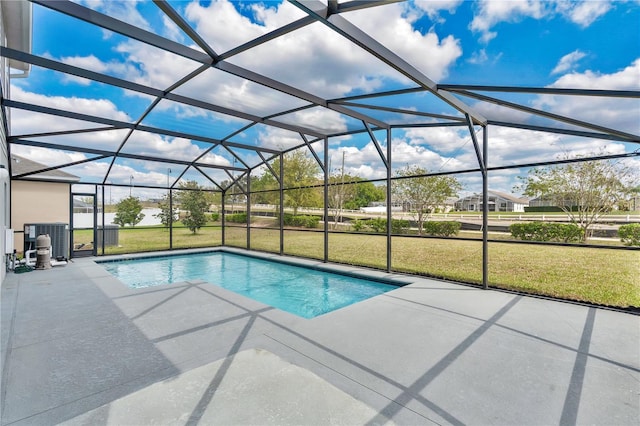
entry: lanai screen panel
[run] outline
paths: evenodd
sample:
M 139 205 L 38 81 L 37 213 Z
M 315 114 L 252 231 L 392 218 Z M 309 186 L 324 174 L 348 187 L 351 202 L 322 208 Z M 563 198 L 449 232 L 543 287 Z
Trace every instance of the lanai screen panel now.
M 288 2 L 242 2 L 215 0 L 210 2 L 182 1 L 130 2 L 33 2 L 33 48 L 29 53 L 3 47 L 0 54 L 7 59 L 32 64 L 28 78 L 12 78 L 10 90 L 2 97 L 12 151 L 19 155 L 57 158 L 44 164 L 81 173 L 81 181 L 107 183 L 124 166 L 120 185 L 130 176 L 151 186 L 174 186 L 190 176 L 213 188 L 228 176 L 266 167 L 261 164 L 284 152 L 329 138 L 327 170 L 341 161 L 339 153 L 349 146 L 350 171 L 376 169 L 361 178 L 380 179 L 411 161 L 433 172 L 478 171 L 483 126 L 489 125 L 488 166 L 506 170 L 502 179 L 514 184 L 517 167 L 552 160 L 567 152 L 572 156 L 601 152 L 637 158 L 640 128 L 640 40 L 637 35 L 640 6 L 630 1 L 580 14 L 595 3 L 547 4 L 537 15 L 509 4 L 500 16 L 486 3 L 294 1 Z M 372 132 L 379 145 L 372 160 L 362 148 Z M 154 177 L 171 168 L 172 179 Z M 382 157 L 390 145 L 391 157 L 386 166 Z M 99 165 L 92 168 L 77 164 L 78 159 Z M 324 162 L 324 146 L 315 151 Z M 204 174 L 198 167 L 210 167 Z

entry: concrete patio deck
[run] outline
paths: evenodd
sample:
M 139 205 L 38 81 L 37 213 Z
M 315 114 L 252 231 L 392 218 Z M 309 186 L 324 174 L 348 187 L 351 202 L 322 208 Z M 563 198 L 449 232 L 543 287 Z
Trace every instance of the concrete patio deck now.
M 2 410 L 1 425 L 68 424 L 299 424 L 457 424 L 498 425 L 585 424 L 638 425 L 640 420 L 640 317 L 625 313 L 412 277 L 412 284 L 308 321 L 199 280 L 137 290 L 128 289 L 89 257 L 51 270 L 9 275 L 2 286 Z M 406 276 L 364 270 L 366 274 L 407 281 Z M 318 261 L 292 260 L 299 263 L 318 265 Z M 358 268 L 335 266 L 345 271 Z

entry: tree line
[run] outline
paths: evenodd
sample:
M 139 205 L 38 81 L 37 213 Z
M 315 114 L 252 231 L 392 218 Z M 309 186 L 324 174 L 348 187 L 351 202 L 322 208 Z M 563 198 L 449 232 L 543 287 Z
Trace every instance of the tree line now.
M 522 183 L 515 188 L 527 196 L 545 197 L 570 215 L 570 221 L 582 229 L 583 238 L 588 238 L 590 229 L 598 218 L 631 195 L 640 196 L 637 172 L 622 163 L 604 160 L 579 162 L 531 169 L 526 177 L 520 177 Z M 318 162 L 301 150 L 295 150 L 275 159 L 266 166 L 260 175 L 250 176 L 251 204 L 280 205 L 280 162 L 282 157 L 284 207 L 292 208 L 294 217 L 300 208 L 322 208 L 324 204 L 324 184 Z M 448 175 L 430 175 L 428 170 L 416 165 L 407 165 L 396 171 L 391 186 L 392 199 L 405 204 L 405 210 L 413 214 L 420 236 L 423 232 L 425 222 L 429 214 L 444 206 L 447 198 L 456 197 L 463 186 L 456 177 Z M 386 204 L 387 188 L 345 172 L 343 159 L 342 166 L 331 172 L 328 178 L 327 207 L 333 219 L 332 225 L 335 230 L 341 221 L 344 210 L 357 210 L 376 202 Z M 157 204 L 161 211 L 156 215 L 165 227 L 179 220 L 194 233 L 203 226 L 211 216 L 207 213 L 211 205 L 221 205 L 221 192 L 211 192 L 201 187 L 194 181 L 179 183 L 170 209 L 168 194 Z M 119 202 L 114 223 L 123 226 L 127 225 L 136 226 L 143 218 L 142 207 L 138 198 L 129 196 Z M 247 175 L 243 175 L 227 192 L 228 205 L 246 201 Z M 229 187 L 232 181 L 221 182 L 221 187 Z M 183 217 L 178 217 L 178 205 L 183 213 Z

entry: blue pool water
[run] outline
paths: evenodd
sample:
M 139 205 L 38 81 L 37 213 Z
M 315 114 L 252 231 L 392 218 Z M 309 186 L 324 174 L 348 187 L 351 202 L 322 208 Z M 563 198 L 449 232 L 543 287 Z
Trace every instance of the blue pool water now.
M 312 318 L 386 292 L 398 288 L 396 285 L 327 272 L 251 257 L 222 252 L 205 253 L 148 258 L 100 263 L 105 269 L 131 288 L 139 288 L 200 279 L 277 308 L 305 318 Z

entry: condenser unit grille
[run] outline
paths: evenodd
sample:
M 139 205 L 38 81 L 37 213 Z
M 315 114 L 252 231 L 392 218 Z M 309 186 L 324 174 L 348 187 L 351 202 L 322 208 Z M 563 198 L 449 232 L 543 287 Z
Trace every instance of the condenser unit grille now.
M 57 257 L 61 257 L 68 258 L 69 254 L 69 228 L 67 223 L 39 223 L 35 224 L 24 224 L 24 231 L 25 251 L 31 249 L 35 249 L 35 240 L 38 235 L 47 234 L 50 236 L 51 240 L 52 250 L 51 256 L 54 260 Z

